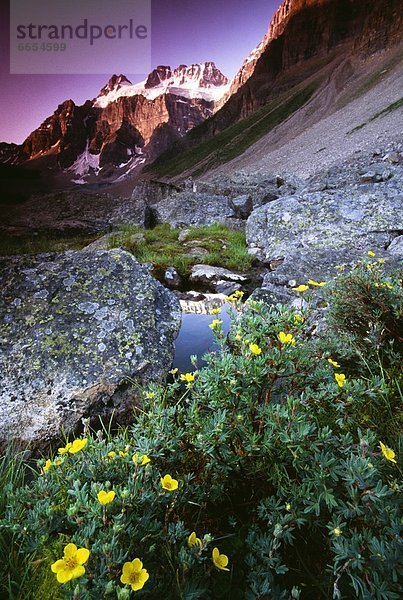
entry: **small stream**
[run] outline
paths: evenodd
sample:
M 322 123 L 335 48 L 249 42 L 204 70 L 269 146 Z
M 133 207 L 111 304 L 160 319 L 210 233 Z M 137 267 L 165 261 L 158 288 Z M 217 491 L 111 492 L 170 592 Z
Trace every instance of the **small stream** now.
M 204 366 L 205 362 L 202 357 L 207 353 L 214 350 L 218 347 L 214 342 L 214 334 L 209 326 L 214 319 L 221 319 L 223 322 L 223 329 L 224 333 L 228 333 L 232 319 L 230 311 L 231 305 L 226 302 L 226 296 L 219 294 L 207 294 L 204 300 L 199 301 L 187 300 L 180 300 L 182 311 L 182 323 L 179 334 L 176 340 L 175 350 L 174 367 L 179 369 L 180 372 L 191 372 L 195 370 L 190 359 L 192 355 L 197 355 L 197 368 Z M 221 312 L 218 316 L 209 314 L 211 309 L 221 307 Z

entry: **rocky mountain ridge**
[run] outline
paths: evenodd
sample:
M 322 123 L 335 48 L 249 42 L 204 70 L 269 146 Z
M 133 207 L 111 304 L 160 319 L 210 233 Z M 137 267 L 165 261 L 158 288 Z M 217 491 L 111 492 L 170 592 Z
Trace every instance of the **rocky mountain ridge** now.
M 200 65 L 181 65 L 176 69 L 159 65 L 144 82 L 134 85 L 123 75 L 113 75 L 94 100 L 89 100 L 79 107 L 73 100 L 67 100 L 59 105 L 53 115 L 49 117 L 19 146 L 12 144 L 2 144 L 0 148 L 0 159 L 2 163 L 17 164 L 47 159 L 47 166 L 69 169 L 76 177 L 76 183 L 85 183 L 84 179 L 90 172 L 97 173 L 105 166 L 125 168 L 131 173 L 148 158 L 154 158 L 187 132 L 210 116 L 214 110 L 215 101 L 222 96 L 227 88 L 228 80 L 211 61 Z
M 374 73 L 373 67 L 374 57 L 381 57 L 389 51 L 399 48 L 403 30 L 403 19 L 399 0 L 380 0 L 374 3 L 363 0 L 284 0 L 272 20 L 266 36 L 245 61 L 231 85 L 230 91 L 215 114 L 176 143 L 174 147 L 157 161 L 154 171 L 165 176 L 175 176 L 180 172 L 175 163 L 178 156 L 182 171 L 187 175 L 195 171 L 200 174 L 216 166 L 225 161 L 241 152 L 305 106 L 310 108 L 299 120 L 299 129 L 305 120 L 309 127 L 338 109 L 341 102 L 350 102 L 353 98 L 364 94 L 379 81 L 383 72 L 382 67 Z M 353 88 L 358 76 L 362 79 L 350 93 L 350 98 L 338 100 L 346 86 Z M 195 157 L 198 161 L 196 170 L 186 169 L 196 164 Z M 236 145 L 231 141 L 238 138 Z M 383 69 L 389 70 L 386 63 Z

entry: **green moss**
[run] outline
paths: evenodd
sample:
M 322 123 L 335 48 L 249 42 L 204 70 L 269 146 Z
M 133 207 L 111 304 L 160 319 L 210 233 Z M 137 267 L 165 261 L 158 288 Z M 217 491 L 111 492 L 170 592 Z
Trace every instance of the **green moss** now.
M 180 230 L 171 228 L 168 224 L 158 225 L 153 230 L 145 230 L 132 226 L 124 226 L 119 233 L 112 237 L 109 243 L 110 248 L 122 246 L 134 254 L 139 262 L 152 264 L 157 274 L 169 267 L 175 267 L 182 276 L 188 276 L 193 265 L 202 262 L 209 265 L 238 270 L 248 270 L 252 264 L 252 259 L 248 253 L 244 232 L 234 231 L 223 225 L 216 224 L 202 227 L 189 227 L 189 233 L 183 243 L 178 241 Z M 192 249 L 185 244 L 193 241 L 197 241 L 199 247 L 204 248 L 208 253 L 202 257 L 188 256 Z

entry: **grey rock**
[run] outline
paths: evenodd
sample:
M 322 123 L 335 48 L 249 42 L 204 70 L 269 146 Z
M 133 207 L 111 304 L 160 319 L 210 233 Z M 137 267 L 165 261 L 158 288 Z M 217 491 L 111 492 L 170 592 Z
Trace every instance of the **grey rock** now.
M 233 209 L 235 217 L 241 219 L 247 219 L 250 215 L 253 209 L 253 204 L 251 195 L 242 195 L 230 200 L 230 205 Z
M 387 153 L 383 158 L 383 160 L 389 162 L 393 164 L 397 164 L 401 162 L 401 156 L 398 152 L 394 151 Z
M 174 295 L 153 279 L 131 254 L 121 250 L 74 252 L 5 258 L 0 260 L 0 447 L 11 440 L 19 447 L 41 448 L 60 436 L 62 428 L 66 433 L 74 432 L 82 418 L 109 417 L 113 411 L 123 418 L 131 414 L 133 404 L 139 401 L 137 389 L 128 382 L 128 378 L 141 384 L 162 379 L 172 363 L 174 341 L 180 325 L 181 315 L 179 305 Z M 69 287 L 62 284 L 69 273 Z
M 403 259 L 403 235 L 401 235 L 395 238 L 394 238 L 388 248 L 388 253 L 395 257 L 402 259 Z
M 235 273 L 229 270 L 223 268 L 200 264 L 193 266 L 191 272 L 189 280 L 194 283 L 203 284 L 209 286 L 213 289 L 218 292 L 217 286 L 221 286 L 225 282 L 229 282 L 237 284 L 241 284 L 247 282 L 248 276 L 239 273 Z
M 254 211 L 247 221 L 246 230 L 247 242 L 254 256 L 264 261 L 292 255 L 296 251 L 304 250 L 307 255 L 316 250 L 342 250 L 348 247 L 362 253 L 369 249 L 383 249 L 390 241 L 393 231 L 403 229 L 403 196 L 396 194 L 386 195 L 383 191 L 364 194 L 357 190 L 348 189 L 343 193 L 320 192 L 282 198 Z
M 196 193 L 186 191 L 173 195 L 158 203 L 153 206 L 154 216 L 157 223 L 167 223 L 176 228 L 207 225 L 215 223 L 222 223 L 229 218 L 234 217 L 234 212 L 227 197 L 205 193 Z
M 173 267 L 169 267 L 169 268 L 165 270 L 164 276 L 164 280 L 169 287 L 176 288 L 180 286 L 181 284 L 181 278 L 177 270 Z
M 241 289 L 241 285 L 237 283 L 233 282 L 223 281 L 218 281 L 215 285 L 215 289 L 217 293 L 221 294 L 230 295 L 236 291 Z
M 188 229 L 184 229 L 180 231 L 178 235 L 178 241 L 181 243 L 185 242 L 187 239 L 190 233 L 190 230 Z

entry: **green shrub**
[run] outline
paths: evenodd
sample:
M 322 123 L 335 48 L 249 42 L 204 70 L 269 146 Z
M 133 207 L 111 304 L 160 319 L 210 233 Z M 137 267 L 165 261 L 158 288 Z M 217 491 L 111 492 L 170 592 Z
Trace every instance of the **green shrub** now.
M 40 460 L 35 478 L 9 495 L 3 528 L 17 536 L 21 555 L 32 553 L 46 561 L 47 577 L 52 563 L 62 557 L 64 547 L 71 542 L 91 552 L 82 577 L 58 586 L 54 598 L 129 598 L 130 586 L 120 582 L 123 564 L 139 558 L 150 576 L 136 597 L 157 599 L 243 599 L 348 598 L 392 600 L 402 596 L 397 575 L 401 553 L 400 527 L 401 472 L 391 445 L 397 440 L 373 414 L 383 404 L 395 405 L 397 364 L 402 363 L 398 341 L 391 331 L 383 337 L 382 353 L 362 339 L 368 334 L 361 326 L 349 333 L 334 319 L 362 282 L 382 285 L 382 302 L 389 307 L 383 314 L 399 314 L 398 277 L 386 278 L 376 269 L 363 266 L 322 289 L 330 306 L 328 323 L 324 333 L 312 336 L 312 323 L 318 315 L 308 307 L 301 312 L 283 306 L 269 307 L 249 300 L 227 338 L 222 334 L 219 316 L 212 324 L 222 351 L 208 356 L 206 369 L 187 375 L 175 373 L 173 382 L 163 387 L 156 385 L 144 392 L 144 405 L 136 409 L 132 427 L 113 436 L 106 433 L 90 434 L 50 458 Z M 356 300 L 354 322 L 361 323 L 360 310 L 371 310 L 372 300 L 368 297 L 360 303 Z M 346 277 L 350 277 L 350 295 L 345 294 Z M 176 480 L 164 488 L 167 473 Z M 367 358 L 362 360 L 363 342 Z M 213 558 L 214 547 L 221 556 Z

